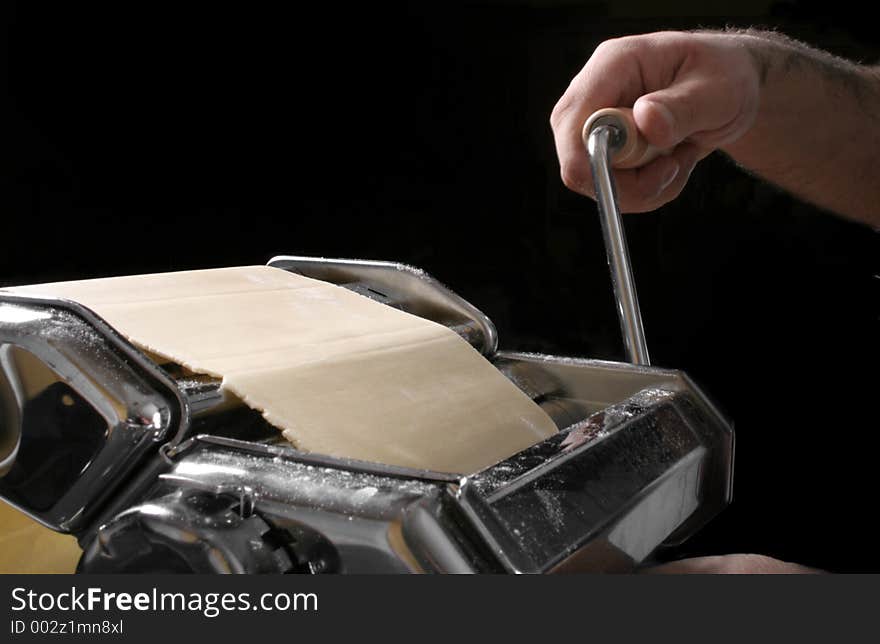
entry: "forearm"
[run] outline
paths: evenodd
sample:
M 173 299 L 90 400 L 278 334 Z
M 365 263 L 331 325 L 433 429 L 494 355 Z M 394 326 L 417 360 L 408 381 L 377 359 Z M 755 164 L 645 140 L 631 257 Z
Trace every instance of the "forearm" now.
M 812 49 L 782 36 L 764 32 L 746 32 L 740 36 L 754 59 L 761 78 L 760 104 L 754 124 L 742 137 L 721 149 L 745 168 L 803 199 L 852 219 L 880 228 L 880 74 L 876 68 L 855 64 Z

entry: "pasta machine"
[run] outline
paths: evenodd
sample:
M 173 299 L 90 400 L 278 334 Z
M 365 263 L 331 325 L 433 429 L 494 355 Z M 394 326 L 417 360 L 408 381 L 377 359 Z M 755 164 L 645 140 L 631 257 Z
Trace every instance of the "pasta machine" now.
M 685 373 L 651 366 L 500 351 L 496 329 L 484 314 L 421 270 L 395 263 L 276 256 L 269 265 L 343 286 L 392 307 L 445 324 L 463 337 L 554 419 L 559 433 L 480 472 L 458 476 L 299 452 L 256 412 L 230 398 L 217 380 L 154 361 L 87 308 L 72 302 L 0 293 L 0 498 L 50 529 L 75 535 L 84 551 L 77 570 L 88 573 L 111 572 L 326 573 L 629 571 L 647 561 L 660 546 L 682 542 L 726 506 L 731 497 L 733 441 L 731 425 Z

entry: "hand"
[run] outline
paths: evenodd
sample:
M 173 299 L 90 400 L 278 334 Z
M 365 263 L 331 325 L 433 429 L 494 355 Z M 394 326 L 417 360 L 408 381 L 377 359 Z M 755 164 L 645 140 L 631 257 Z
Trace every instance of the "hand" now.
M 822 571 L 797 564 L 782 561 L 761 555 L 745 554 L 733 554 L 733 555 L 698 557 L 668 563 L 645 569 L 641 572 L 651 574 L 816 574 Z
M 758 63 L 747 47 L 749 37 L 736 34 L 664 32 L 611 40 L 601 43 L 554 108 L 551 118 L 563 182 L 572 190 L 593 197 L 593 184 L 587 155 L 581 136 L 582 125 L 592 112 L 605 107 L 633 107 L 636 125 L 650 144 L 672 152 L 638 169 L 615 171 L 619 204 L 622 212 L 643 212 L 655 209 L 678 196 L 697 162 L 719 147 L 734 142 L 749 130 L 757 114 L 761 81 Z

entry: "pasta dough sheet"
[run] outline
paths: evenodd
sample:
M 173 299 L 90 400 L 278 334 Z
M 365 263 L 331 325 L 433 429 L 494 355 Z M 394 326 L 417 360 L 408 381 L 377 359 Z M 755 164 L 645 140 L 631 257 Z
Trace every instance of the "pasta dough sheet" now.
M 340 287 L 264 265 L 47 284 L 13 288 L 13 292 L 54 296 L 76 301 L 95 311 L 135 345 L 193 370 L 222 378 L 223 386 L 266 417 L 296 448 L 324 454 L 444 472 L 471 473 L 487 467 L 557 432 L 550 418 L 465 341 L 446 327 L 380 304 Z

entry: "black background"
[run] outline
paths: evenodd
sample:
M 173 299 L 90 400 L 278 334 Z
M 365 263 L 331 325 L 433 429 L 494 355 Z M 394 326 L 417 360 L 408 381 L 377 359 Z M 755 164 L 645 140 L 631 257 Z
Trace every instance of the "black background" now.
M 548 121 L 553 104 L 598 43 L 611 36 L 670 28 L 768 25 L 844 56 L 872 63 L 880 58 L 877 24 L 838 3 L 798 2 L 624 2 L 497 2 L 478 3 L 260 4 L 5 2 L 0 10 L 5 48 L 0 115 L 0 285 L 263 262 L 278 253 L 397 260 L 423 267 L 486 312 L 497 323 L 503 348 L 612 359 L 623 358 L 595 205 L 561 186 Z M 758 552 L 833 570 L 880 570 L 874 519 L 877 459 L 875 234 L 866 227 L 836 219 L 747 176 L 719 154 L 699 166 L 682 196 L 653 215 L 628 216 L 626 224 L 653 363 L 687 370 L 737 423 L 736 499 L 732 506 L 678 554 Z

